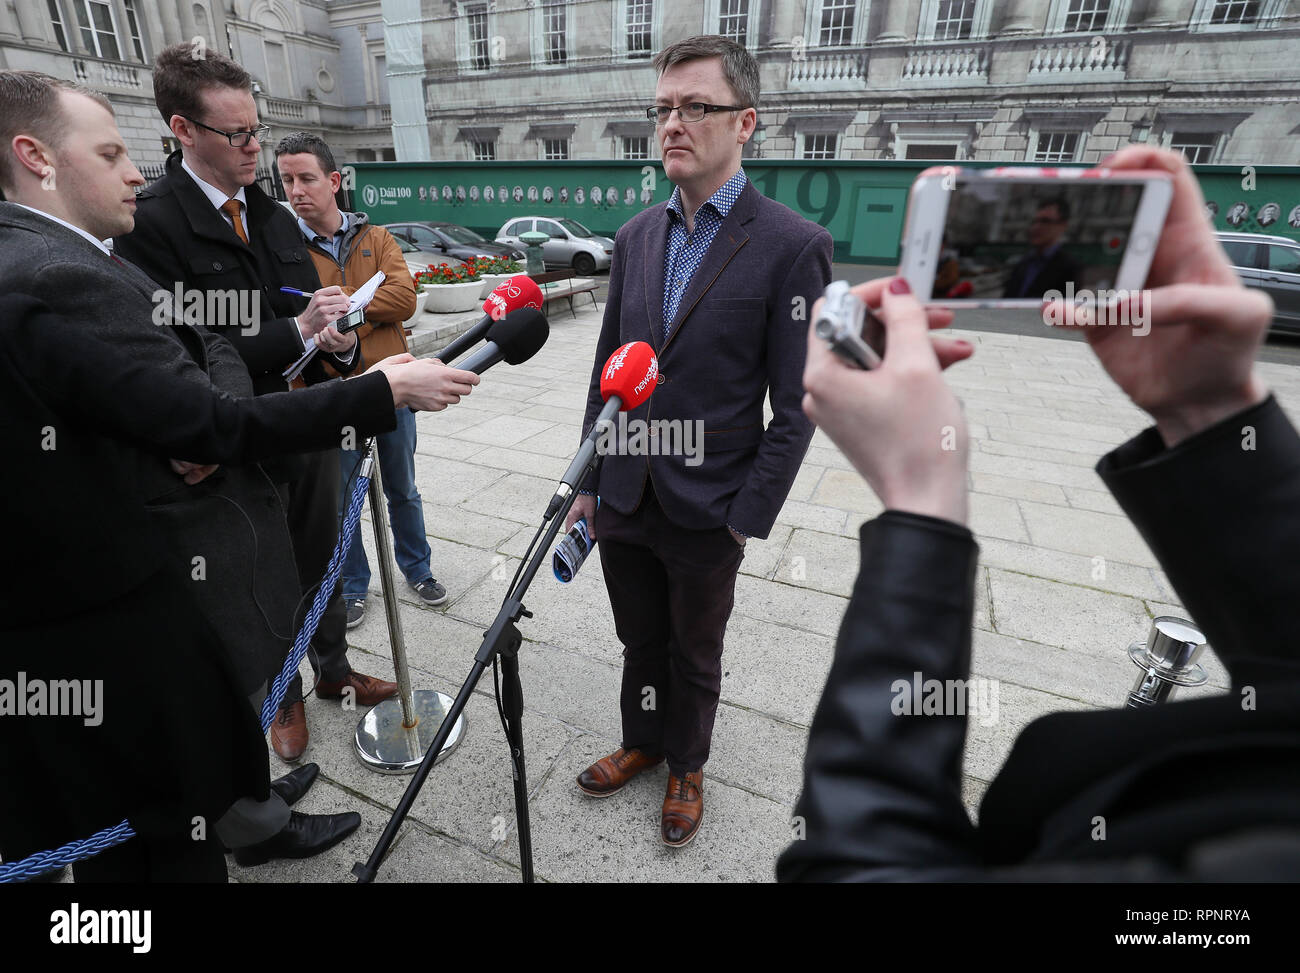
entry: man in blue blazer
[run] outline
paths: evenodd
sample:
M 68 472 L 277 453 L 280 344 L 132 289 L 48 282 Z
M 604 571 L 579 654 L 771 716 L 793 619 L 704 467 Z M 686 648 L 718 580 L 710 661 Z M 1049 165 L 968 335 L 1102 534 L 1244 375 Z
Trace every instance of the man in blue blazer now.
M 647 121 L 654 125 L 666 176 L 676 185 L 670 201 L 633 217 L 617 234 L 606 310 L 594 364 L 583 431 L 587 436 L 601 408 L 599 376 L 609 355 L 624 342 L 647 341 L 659 358 L 659 385 L 648 401 L 630 414 L 626 447 L 611 452 L 570 513 L 569 524 L 584 516 L 600 541 L 601 561 L 625 661 L 621 689 L 623 746 L 581 773 L 577 786 L 591 797 L 609 797 L 637 774 L 667 759 L 669 778 L 661 819 L 661 838 L 671 846 L 686 845 L 698 831 L 703 815 L 702 779 L 720 693 L 723 640 L 746 538 L 768 536 L 807 450 L 813 429 L 801 410 L 808 310 L 830 280 L 832 241 L 827 231 L 758 193 L 741 168 L 743 146 L 754 134 L 759 87 L 758 64 L 742 46 L 718 36 L 701 36 L 673 44 L 654 59 L 660 77 Z M 764 397 L 770 400 L 774 418 L 764 426 Z

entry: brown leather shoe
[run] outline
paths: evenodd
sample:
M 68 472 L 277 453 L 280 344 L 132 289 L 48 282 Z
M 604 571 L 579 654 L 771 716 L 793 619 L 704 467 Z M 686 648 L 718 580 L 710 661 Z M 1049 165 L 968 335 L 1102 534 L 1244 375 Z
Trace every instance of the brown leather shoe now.
M 675 847 L 687 845 L 699 830 L 703 814 L 702 783 L 702 771 L 696 771 L 679 778 L 670 774 L 661 816 L 661 836 L 665 844 Z
M 309 739 L 304 703 L 300 701 L 279 709 L 271 728 L 271 741 L 273 749 L 282 760 L 289 762 L 297 761 L 306 749 Z
M 343 679 L 333 682 L 321 681 L 316 684 L 316 694 L 319 698 L 330 699 L 343 698 L 345 689 L 350 686 L 355 691 L 354 702 L 359 706 L 373 706 L 386 699 L 397 696 L 398 686 L 395 682 L 386 681 L 351 670 Z
M 627 750 L 620 748 L 613 753 L 603 758 L 590 766 L 577 777 L 577 784 L 582 791 L 592 797 L 603 798 L 611 796 L 619 791 L 635 776 L 663 762 L 663 755 L 650 755 L 638 749 Z

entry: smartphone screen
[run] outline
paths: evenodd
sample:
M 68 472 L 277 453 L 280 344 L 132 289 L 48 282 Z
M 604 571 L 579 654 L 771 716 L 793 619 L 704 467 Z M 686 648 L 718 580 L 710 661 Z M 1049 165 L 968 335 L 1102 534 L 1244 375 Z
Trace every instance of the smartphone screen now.
M 1142 285 L 1165 210 L 1161 202 L 1166 185 L 1151 194 L 1152 182 L 1139 179 L 993 176 L 967 170 L 943 186 L 940 177 L 920 181 L 909 209 L 902 270 L 919 293 L 928 293 L 932 303 L 966 302 L 1039 304 L 1046 294 L 1059 297 L 1085 290 L 1094 292 Z

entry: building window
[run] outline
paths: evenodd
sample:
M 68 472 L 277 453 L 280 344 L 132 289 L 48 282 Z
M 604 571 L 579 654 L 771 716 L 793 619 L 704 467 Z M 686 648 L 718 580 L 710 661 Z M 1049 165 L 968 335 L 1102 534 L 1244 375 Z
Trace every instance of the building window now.
M 147 60 L 145 53 L 139 19 L 136 9 L 135 0 L 124 0 L 124 7 L 127 19 L 128 32 L 136 58 L 143 63 Z
M 819 35 L 818 44 L 823 47 L 846 46 L 852 43 L 853 31 L 856 12 L 856 0 L 822 0 Z
M 750 0 L 721 0 L 718 34 L 742 45 L 747 44 Z
M 488 29 L 488 6 L 481 3 L 468 6 L 466 11 L 471 67 L 477 70 L 487 70 L 491 67 L 489 34 Z
M 569 150 L 568 139 L 560 138 L 556 139 L 548 138 L 543 140 L 543 159 L 547 161 L 552 161 L 567 160 L 569 157 Z
M 1080 138 L 1079 133 L 1056 131 L 1038 133 L 1036 147 L 1032 157 L 1033 162 L 1053 164 L 1077 161 Z
M 803 139 L 803 147 L 802 158 L 806 160 L 827 160 L 836 158 L 836 153 L 838 136 L 834 134 L 804 134 Z
M 48 13 L 50 17 L 56 40 L 62 50 L 66 52 L 70 51 L 63 21 L 62 12 L 56 0 L 47 0 Z
M 83 42 L 88 52 L 98 57 L 115 60 L 121 60 L 121 54 L 110 4 L 104 0 L 76 0 L 76 11 Z
M 567 0 L 545 0 L 542 10 L 543 20 L 543 44 L 546 64 L 567 64 Z
M 1110 10 L 1110 0 L 1070 0 L 1063 28 L 1065 32 L 1088 32 L 1099 31 L 1105 28 Z
M 494 140 L 473 140 L 471 143 L 472 157 L 474 162 L 482 162 L 495 161 L 496 157 L 496 145 Z
M 627 0 L 625 21 L 627 50 L 629 57 L 650 57 L 652 53 L 653 0 Z
M 649 158 L 649 136 L 623 136 L 622 141 L 622 158 L 636 160 Z
M 1260 3 L 1256 0 L 1216 0 L 1210 14 L 1209 23 L 1213 25 L 1233 25 L 1252 24 L 1256 22 L 1259 16 Z
M 969 39 L 973 30 L 976 0 L 939 0 L 936 6 L 935 22 L 933 36 L 934 40 L 958 40 Z
M 1173 132 L 1170 139 L 1170 146 L 1173 150 L 1182 152 L 1189 164 L 1212 163 L 1220 138 L 1218 134 L 1206 132 Z

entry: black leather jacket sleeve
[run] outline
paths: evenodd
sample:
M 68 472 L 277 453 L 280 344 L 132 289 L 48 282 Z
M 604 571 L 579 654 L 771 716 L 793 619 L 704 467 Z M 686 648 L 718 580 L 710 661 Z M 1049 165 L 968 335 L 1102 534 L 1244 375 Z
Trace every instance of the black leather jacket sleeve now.
M 1115 449 L 1098 463 L 1097 472 L 1149 545 L 1182 602 L 1230 674 L 1234 687 L 1281 679 L 1300 679 L 1300 643 L 1295 634 L 1295 609 L 1300 603 L 1300 461 L 1300 436 L 1272 395 L 1259 404 L 1224 420 L 1168 449 L 1154 427 Z
M 794 840 L 777 862 L 777 878 L 782 881 L 907 877 L 904 873 L 918 868 L 956 869 L 977 864 L 974 830 L 960 798 L 966 715 L 903 715 L 901 700 L 919 680 L 965 680 L 969 677 L 974 578 L 979 550 L 968 528 L 940 519 L 890 510 L 861 528 L 861 568 L 840 630 L 828 681 L 811 726 L 802 795 L 795 808 Z

